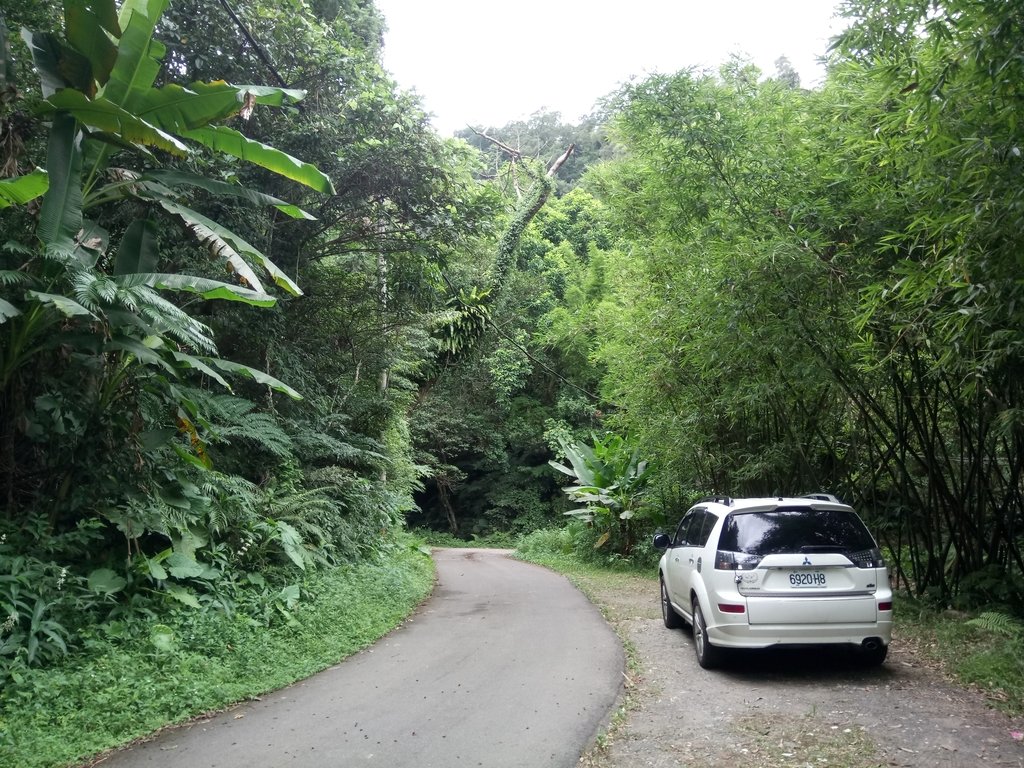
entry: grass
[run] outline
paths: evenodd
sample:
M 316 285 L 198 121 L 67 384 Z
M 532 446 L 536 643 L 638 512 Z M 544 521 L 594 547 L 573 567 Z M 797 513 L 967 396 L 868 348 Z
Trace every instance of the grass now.
M 413 548 L 382 563 L 365 563 L 313 574 L 302 587 L 310 599 L 297 604 L 293 622 L 267 628 L 213 611 L 180 613 L 172 625 L 154 624 L 151 630 L 162 638 L 159 648 L 145 633 L 132 639 L 96 638 L 83 653 L 64 665 L 31 670 L 0 692 L 0 765 L 39 768 L 72 764 L 96 753 L 130 741 L 165 726 L 277 689 L 321 670 L 368 645 L 398 625 L 433 588 L 433 562 Z
M 486 548 L 515 549 L 521 537 L 519 535 L 507 532 L 494 532 L 481 536 L 475 534 L 469 539 L 464 539 L 447 532 L 416 528 L 410 531 L 411 535 L 423 540 L 429 546 L 448 548 Z
M 962 611 L 940 611 L 906 596 L 897 601 L 895 642 L 911 647 L 917 656 L 963 684 L 977 687 L 984 692 L 995 707 L 1012 716 L 1024 716 L 1024 625 L 1001 614 L 983 613 L 979 616 Z M 1009 620 L 996 622 L 985 620 L 994 615 Z

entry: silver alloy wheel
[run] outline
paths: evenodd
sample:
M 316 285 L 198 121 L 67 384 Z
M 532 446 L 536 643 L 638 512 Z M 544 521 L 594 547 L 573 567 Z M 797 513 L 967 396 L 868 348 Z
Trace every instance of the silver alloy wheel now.
M 711 643 L 707 635 L 707 626 L 697 598 L 694 598 L 692 605 L 693 615 L 693 635 L 696 654 L 699 665 L 705 669 L 711 669 L 720 665 L 723 659 L 724 651 Z
M 706 653 L 706 626 L 704 618 L 698 603 L 695 600 L 693 610 L 693 630 L 695 646 L 698 659 L 702 659 Z

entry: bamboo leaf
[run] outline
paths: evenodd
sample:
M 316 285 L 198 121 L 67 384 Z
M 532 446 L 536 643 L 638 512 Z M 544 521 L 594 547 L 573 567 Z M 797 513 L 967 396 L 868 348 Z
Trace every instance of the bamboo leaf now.
M 47 191 L 49 184 L 48 176 L 45 170 L 38 169 L 33 172 L 16 178 L 0 180 L 0 209 L 15 205 L 22 205 L 42 195 Z
M 209 148 L 252 163 L 326 194 L 335 194 L 334 186 L 330 179 L 314 165 L 303 162 L 282 151 L 246 137 L 237 131 L 224 126 L 208 126 L 192 130 L 182 131 L 181 135 L 204 145 Z

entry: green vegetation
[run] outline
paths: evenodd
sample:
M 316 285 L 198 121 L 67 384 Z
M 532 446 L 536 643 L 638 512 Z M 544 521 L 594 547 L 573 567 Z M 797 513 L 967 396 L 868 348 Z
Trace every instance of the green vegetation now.
M 1024 712 L 1024 625 L 1006 614 L 987 611 L 971 614 L 958 611 L 937 611 L 931 606 L 905 598 L 897 603 L 897 629 L 896 642 L 909 645 L 919 657 L 935 665 L 962 682 L 980 688 L 998 708 L 1018 717 Z
M 305 615 L 315 585 L 390 561 L 412 525 L 431 543 L 505 546 L 624 571 L 654 566 L 644 541 L 657 527 L 673 525 L 694 497 L 831 491 L 856 506 L 894 559 L 897 585 L 928 610 L 958 609 L 980 617 L 954 637 L 962 673 L 1014 701 L 1019 668 L 1001 649 L 1019 646 L 1024 603 L 1024 297 L 1020 273 L 1024 4 L 847 0 L 848 27 L 829 52 L 826 82 L 804 90 L 784 57 L 770 78 L 739 58 L 711 70 L 660 74 L 625 85 L 579 126 L 550 113 L 449 139 L 436 136 L 416 96 L 399 91 L 380 66 L 382 19 L 370 0 L 278 4 L 257 0 L 235 8 L 192 0 L 68 0 L 62 5 L 0 0 L 0 624 L 0 687 L 9 702 L 29 701 L 47 674 L 55 697 L 73 699 L 96 649 L 138 640 L 152 656 L 210 647 L 220 633 L 271 636 Z M 159 696 L 164 717 L 184 717 L 208 698 L 183 691 Z M 573 506 L 552 460 L 574 475 Z M 148 714 L 124 735 L 158 722 Z
M 409 532 L 424 542 L 424 547 L 455 548 L 482 548 L 515 549 L 519 538 L 507 532 L 496 531 L 484 536 L 473 536 L 469 538 L 461 538 L 446 531 L 440 531 L 425 529 L 414 529 Z
M 76 658 L 42 669 L 21 672 L 16 685 L 5 685 L 0 694 L 0 763 L 28 767 L 64 764 L 143 735 L 168 723 L 178 722 L 281 687 L 320 671 L 371 643 L 398 624 L 433 588 L 432 562 L 416 549 L 395 552 L 389 560 L 333 570 L 307 577 L 296 588 L 287 620 L 274 622 L 269 628 L 240 615 L 230 616 L 215 610 L 199 612 L 182 607 L 145 621 L 113 621 L 94 627 Z

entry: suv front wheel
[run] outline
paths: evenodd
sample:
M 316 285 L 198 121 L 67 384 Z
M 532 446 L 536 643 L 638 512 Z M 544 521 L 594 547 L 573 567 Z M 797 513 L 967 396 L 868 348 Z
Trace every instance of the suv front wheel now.
M 698 599 L 694 597 L 692 605 L 692 625 L 695 650 L 698 663 L 703 669 L 711 669 L 720 665 L 724 654 L 723 650 L 711 644 L 708 638 L 706 624 Z

